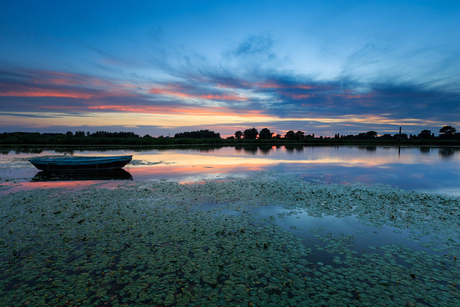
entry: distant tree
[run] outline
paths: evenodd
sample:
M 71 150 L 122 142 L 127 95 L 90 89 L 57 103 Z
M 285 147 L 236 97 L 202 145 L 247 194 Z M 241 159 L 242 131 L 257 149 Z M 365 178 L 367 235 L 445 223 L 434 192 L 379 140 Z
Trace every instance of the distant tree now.
M 198 131 L 193 131 L 189 132 L 177 133 L 175 134 L 174 138 L 220 138 L 220 133 L 215 133 L 214 131 L 206 130 L 200 130 Z
M 137 138 L 140 136 L 132 132 L 112 132 L 102 131 L 98 131 L 95 133 L 91 134 L 91 137 L 102 138 Z
M 384 134 L 379 138 L 384 139 L 391 139 L 392 138 L 391 134 Z
M 67 137 L 73 137 L 74 136 L 72 132 L 70 131 L 69 130 L 66 134 Z
M 91 134 L 90 136 L 93 137 L 102 137 L 106 136 L 106 133 L 108 132 L 104 131 L 98 131 L 96 132 Z
M 146 139 L 151 139 L 152 137 L 148 134 L 147 134 L 142 137 Z
M 303 139 L 304 137 L 304 132 L 302 131 L 297 131 L 295 134 L 295 139 Z
M 256 139 L 258 134 L 258 132 L 256 128 L 252 128 L 250 129 L 246 129 L 243 134 L 245 139 Z
M 75 135 L 73 136 L 78 137 L 85 137 L 85 132 L 83 131 L 76 131 Z
M 267 128 L 263 128 L 260 132 L 259 135 L 259 139 L 268 139 L 272 138 L 273 133 Z
M 375 138 L 377 136 L 377 132 L 373 131 L 369 131 L 366 133 L 366 137 L 369 138 Z
M 241 139 L 241 138 L 243 134 L 241 131 L 236 131 L 235 134 L 235 138 L 237 139 Z
M 429 130 L 423 130 L 418 136 L 422 139 L 429 139 L 431 136 L 431 131 Z
M 445 126 L 441 128 L 439 132 L 442 133 L 445 138 L 451 138 L 456 131 L 456 128 L 455 128 L 451 126 Z
M 285 138 L 288 139 L 293 139 L 295 138 L 295 134 L 294 131 L 291 130 L 289 131 L 285 134 Z

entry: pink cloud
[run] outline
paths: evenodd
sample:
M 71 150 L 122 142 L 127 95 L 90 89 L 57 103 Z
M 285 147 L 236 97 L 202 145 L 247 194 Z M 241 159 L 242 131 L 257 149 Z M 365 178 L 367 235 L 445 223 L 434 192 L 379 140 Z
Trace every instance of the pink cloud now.
M 251 117 L 265 117 L 260 110 L 255 110 L 245 111 L 243 115 L 241 113 L 228 108 L 219 107 L 215 107 L 211 109 L 207 107 L 191 107 L 185 108 L 181 107 L 161 106 L 136 105 L 134 106 L 112 105 L 102 105 L 98 106 L 95 105 L 86 107 L 91 110 L 112 111 L 124 112 L 131 113 L 140 113 L 163 114 L 179 114 L 196 115 L 219 116 L 228 116 Z
M 133 88 L 137 87 L 136 85 L 126 84 L 118 84 L 98 78 L 90 77 L 83 75 L 50 71 L 34 71 L 30 77 L 26 77 L 26 82 L 19 84 L 10 84 L 4 83 L 0 84 L 0 96 L 23 97 L 52 97 L 73 98 L 86 99 L 116 96 L 130 97 L 137 96 L 137 93 L 133 92 Z
M 86 93 L 82 91 L 77 90 L 61 89 L 45 89 L 37 87 L 25 86 L 18 86 L 20 85 L 12 86 L 6 86 L 6 90 L 5 90 L 4 84 L 0 85 L 3 89 L 0 92 L 0 96 L 30 97 L 56 97 L 75 98 L 88 99 L 95 96 L 94 94 L 90 93 Z

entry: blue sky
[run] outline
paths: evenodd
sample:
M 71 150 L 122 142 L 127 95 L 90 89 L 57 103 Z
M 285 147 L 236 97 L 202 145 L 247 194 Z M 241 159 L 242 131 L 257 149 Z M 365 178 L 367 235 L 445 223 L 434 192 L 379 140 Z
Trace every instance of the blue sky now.
M 417 134 L 425 128 L 437 133 L 444 124 L 460 127 L 460 3 L 456 1 L 138 1 L 131 3 L 120 1 L 1 1 L 0 10 L 0 131 L 37 131 L 41 132 L 92 131 L 128 131 L 155 136 L 200 129 L 211 129 L 225 136 L 249 127 L 265 128 L 283 135 L 287 130 L 300 130 L 317 135 L 352 134 L 374 130 L 380 134 L 397 132 L 402 125 L 403 132 Z

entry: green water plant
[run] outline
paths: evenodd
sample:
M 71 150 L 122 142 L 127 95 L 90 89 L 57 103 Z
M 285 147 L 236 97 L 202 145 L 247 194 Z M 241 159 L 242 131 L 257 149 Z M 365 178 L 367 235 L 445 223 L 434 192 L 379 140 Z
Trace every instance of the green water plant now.
M 173 306 L 365 306 L 386 305 L 391 306 L 414 305 L 460 305 L 460 265 L 457 259 L 460 248 L 458 226 L 460 216 L 457 198 L 408 192 L 384 186 L 312 184 L 280 173 L 262 173 L 249 178 L 185 185 L 167 181 L 122 184 L 115 188 L 92 187 L 79 190 L 55 189 L 40 189 L 6 195 L 1 198 L 0 215 L 0 260 L 3 264 L 0 273 L 0 292 L 2 304 L 20 306 L 73 306 L 104 305 L 118 306 L 141 305 Z M 361 224 L 376 227 L 388 226 L 411 232 L 410 240 L 420 242 L 421 250 L 415 250 L 402 244 L 371 244 L 366 251 L 355 251 L 354 242 L 365 239 L 360 233 L 324 234 L 329 226 L 315 227 L 303 226 L 320 244 L 314 244 L 297 236 L 299 227 L 284 229 L 278 225 L 277 219 L 294 215 L 301 211 L 316 219 L 332 216 L 343 218 L 353 216 Z M 268 205 L 284 208 L 282 214 L 263 217 L 250 208 L 262 208 Z M 324 253 L 330 254 L 332 260 L 312 261 L 316 256 Z M 217 204 L 213 208 L 205 207 L 205 203 Z

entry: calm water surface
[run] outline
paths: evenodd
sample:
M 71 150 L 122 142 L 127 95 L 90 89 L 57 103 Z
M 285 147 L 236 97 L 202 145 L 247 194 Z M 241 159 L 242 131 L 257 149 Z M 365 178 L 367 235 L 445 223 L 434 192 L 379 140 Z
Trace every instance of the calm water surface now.
M 152 149 L 139 151 L 131 150 L 89 150 L 49 151 L 22 152 L 11 150 L 3 150 L 0 159 L 0 184 L 4 187 L 3 194 L 23 189 L 29 189 L 37 187 L 69 187 L 82 186 L 98 182 L 106 182 L 111 179 L 142 181 L 143 180 L 171 180 L 187 183 L 205 180 L 223 180 L 229 178 L 239 178 L 254 175 L 254 172 L 267 171 L 278 171 L 298 175 L 308 181 L 322 181 L 326 183 L 344 183 L 359 182 L 371 184 L 385 184 L 408 190 L 420 190 L 428 192 L 460 196 L 460 147 L 382 147 L 346 146 L 315 146 L 305 147 L 273 146 L 271 147 L 234 147 L 189 149 L 185 148 L 169 149 Z M 69 176 L 50 176 L 39 172 L 26 160 L 37 157 L 64 154 L 78 156 L 133 155 L 133 161 L 121 172 L 113 174 L 102 173 L 97 175 L 73 174 Z

